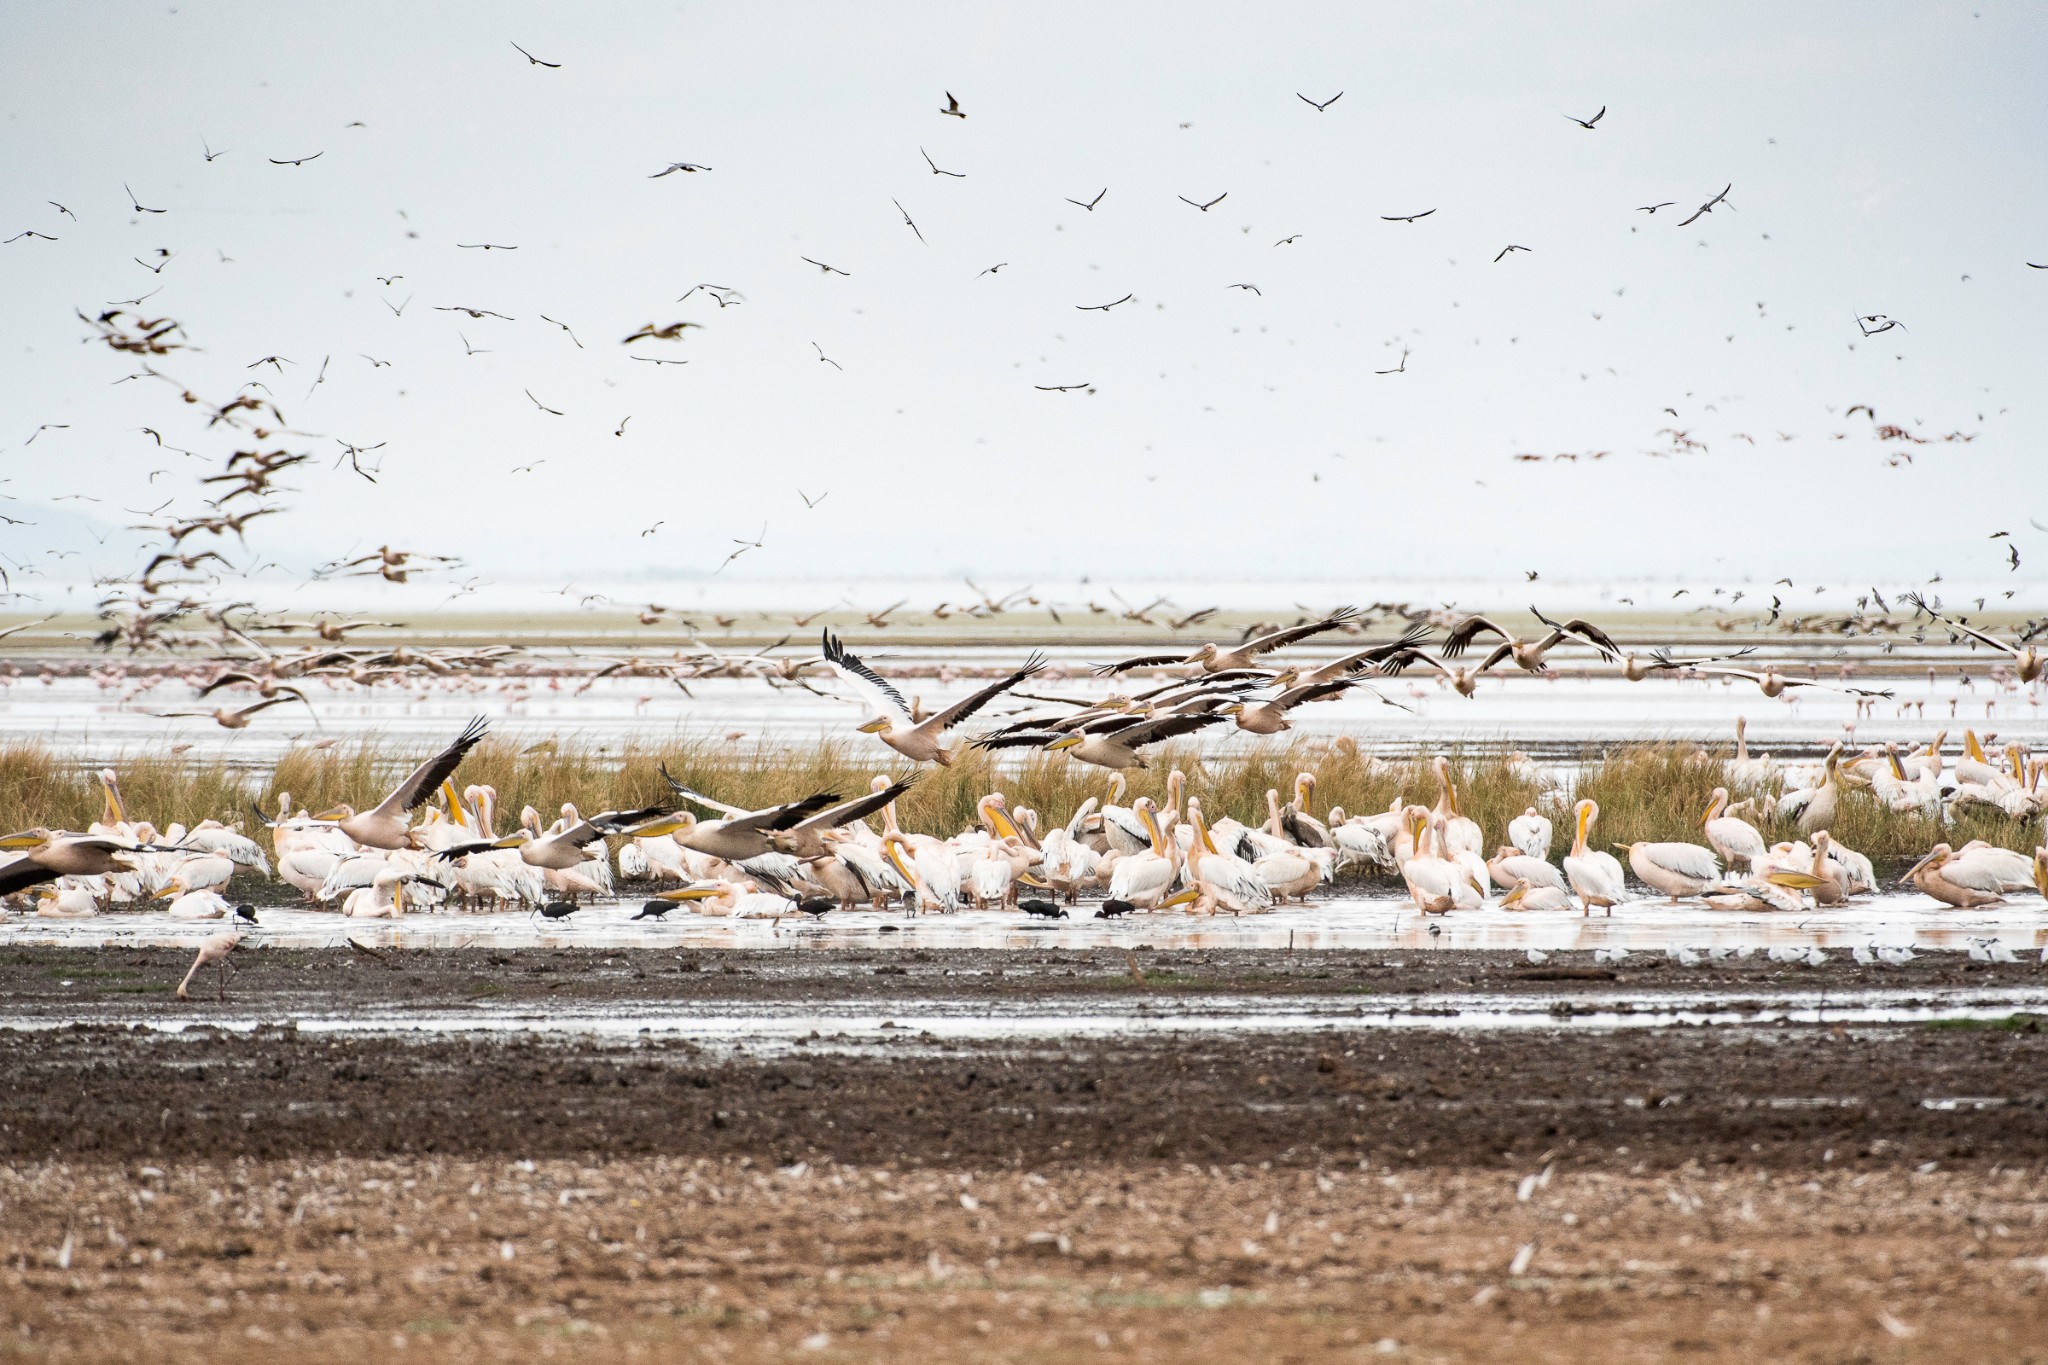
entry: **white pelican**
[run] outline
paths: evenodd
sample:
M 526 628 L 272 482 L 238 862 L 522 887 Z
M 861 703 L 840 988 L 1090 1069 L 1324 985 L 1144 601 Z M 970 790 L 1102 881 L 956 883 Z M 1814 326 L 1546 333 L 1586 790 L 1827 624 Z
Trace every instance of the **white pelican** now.
M 1544 859 L 1528 855 L 1509 845 L 1499 848 L 1494 858 L 1486 864 L 1489 877 L 1499 889 L 1506 891 L 1519 884 L 1550 888 L 1563 892 L 1569 889 L 1562 873 Z
M 1508 837 L 1510 844 L 1530 858 L 1547 861 L 1555 837 L 1552 822 L 1538 812 L 1537 807 L 1529 806 L 1523 814 L 1512 819 L 1508 826 Z
M 981 748 L 1037 747 L 1049 752 L 1063 752 L 1082 762 L 1111 769 L 1148 768 L 1148 763 L 1138 751 L 1142 747 L 1198 730 L 1229 718 L 1220 712 L 1204 711 L 1142 716 L 1114 715 L 1090 722 L 1074 732 L 1023 731 L 986 736 L 974 742 Z
M 1278 903 L 1285 905 L 1290 897 L 1306 903 L 1309 891 L 1331 879 L 1334 867 L 1334 854 L 1328 850 L 1302 848 L 1288 844 L 1285 848 L 1266 851 L 1252 863 L 1252 870 L 1270 889 Z
M 1724 813 L 1729 800 L 1728 788 L 1716 787 L 1712 791 L 1710 803 L 1702 817 L 1702 827 L 1707 841 L 1718 855 L 1732 868 L 1739 863 L 1752 868 L 1755 860 L 1768 850 L 1761 833 L 1745 821 L 1728 816 Z
M 823 837 L 825 833 L 887 808 L 916 781 L 915 776 L 842 803 L 834 794 L 819 794 L 752 813 L 714 800 L 682 785 L 664 771 L 663 775 L 678 795 L 719 812 L 724 818 L 707 821 L 654 821 L 633 831 L 642 835 L 669 832 L 681 846 L 737 864 L 770 853 L 783 853 L 798 858 L 821 857 L 833 852 Z
M 1779 818 L 1794 818 L 1801 834 L 1809 834 L 1817 829 L 1831 826 L 1835 819 L 1839 794 L 1837 770 L 1843 745 L 1838 741 L 1832 747 L 1824 762 L 1821 780 L 1817 786 L 1806 789 L 1789 791 L 1779 799 L 1776 809 Z
M 0 850 L 20 850 L 22 855 L 0 865 L 0 896 L 63 877 L 94 877 L 135 872 L 135 856 L 140 850 L 132 842 L 100 836 L 63 834 L 39 827 L 0 838 Z
M 1768 754 L 1750 756 L 1746 741 L 1746 718 L 1738 715 L 1735 722 L 1736 744 L 1736 755 L 1726 763 L 1726 771 L 1729 782 L 1737 788 L 1754 789 L 1769 785 L 1776 772 L 1775 764 Z
M 80 918 L 96 916 L 99 912 L 98 898 L 87 886 L 54 886 L 37 900 L 35 913 L 39 918 Z
M 231 879 L 236 864 L 224 855 L 206 854 L 182 858 L 169 872 L 164 886 L 154 894 L 158 898 L 225 887 Z
M 1926 856 L 1908 870 L 1906 876 L 1925 894 L 1954 908 L 1971 908 L 2002 903 L 2002 896 L 1995 891 L 1987 891 L 1953 880 L 1947 875 L 1948 865 L 1955 856 L 1948 843 L 1937 843 Z
M 1929 766 L 1921 766 L 1919 777 L 1911 776 L 1901 761 L 1896 742 L 1885 745 L 1887 768 L 1873 776 L 1870 786 L 1872 795 L 1893 812 L 1905 814 L 1916 813 L 1939 815 L 1941 808 L 1941 796 L 1936 772 Z
M 1266 633 L 1231 647 L 1207 643 L 1186 654 L 1159 654 L 1139 656 L 1095 668 L 1097 675 L 1112 675 L 1139 667 L 1181 665 L 1197 665 L 1203 673 L 1211 674 L 1255 667 L 1257 657 L 1296 641 L 1346 625 L 1358 614 L 1347 606 L 1317 621 Z
M 1583 913 L 1589 915 L 1591 907 L 1598 905 L 1605 908 L 1610 916 L 1613 907 L 1626 899 L 1625 877 L 1620 864 L 1610 853 L 1588 849 L 1589 833 L 1599 814 L 1597 803 L 1589 799 L 1580 799 L 1575 808 L 1575 841 L 1562 864 L 1566 878 L 1581 900 Z
M 1456 789 L 1451 779 L 1449 759 L 1440 755 L 1433 759 L 1432 766 L 1440 786 L 1440 798 L 1431 815 L 1444 824 L 1445 836 L 1444 853 L 1468 852 L 1478 856 L 1484 848 L 1484 834 L 1478 823 L 1460 814 Z
M 1406 837 L 1401 830 L 1400 804 L 1397 799 L 1392 810 L 1373 816 L 1348 816 L 1341 806 L 1331 808 L 1329 826 L 1334 843 L 1344 861 L 1368 863 L 1383 870 L 1396 871 L 1399 865 L 1394 848 L 1397 838 Z
M 1907 593 L 1904 598 L 1908 603 L 1961 634 L 2013 657 L 2020 684 L 2030 684 L 2040 678 L 2048 664 L 2048 654 L 2031 643 L 2013 643 L 1985 634 L 1959 619 L 1951 618 L 1929 607 L 1919 593 Z
M 1171 890 L 1179 873 L 1178 849 L 1166 839 L 1156 818 L 1156 804 L 1148 797 L 1139 797 L 1132 805 L 1131 810 L 1147 833 L 1148 846 L 1145 850 L 1119 857 L 1111 870 L 1107 897 L 1147 909 L 1158 908 Z
M 1807 873 L 1782 869 L 1775 869 L 1740 881 L 1711 888 L 1700 897 L 1709 908 L 1727 911 L 1756 911 L 1797 912 L 1808 908 L 1800 892 L 1815 888 L 1817 880 Z
M 228 917 L 233 911 L 233 905 L 214 890 L 206 889 L 178 894 L 167 908 L 168 917 L 179 919 L 219 919 Z
M 919 842 L 914 843 L 897 829 L 891 828 L 882 836 L 882 848 L 899 872 L 912 886 L 914 903 L 918 908 L 947 912 L 961 907 L 959 865 L 949 848 L 941 842 L 926 836 L 918 836 Z
M 1504 910 L 1567 910 L 1572 907 L 1569 893 L 1562 889 L 1550 886 L 1533 886 L 1525 881 L 1516 881 L 1501 900 L 1500 907 Z
M 372 810 L 358 814 L 348 805 L 335 809 L 337 828 L 360 845 L 371 848 L 393 850 L 411 847 L 411 832 L 406 816 L 429 800 L 457 768 L 466 754 L 486 737 L 486 722 L 480 717 L 472 721 L 447 748 L 418 766 Z
M 1314 796 L 1317 780 L 1313 773 L 1302 771 L 1296 776 L 1292 801 L 1281 812 L 1278 832 L 1302 847 L 1335 848 L 1330 829 L 1314 815 Z
M 1291 685 L 1270 698 L 1231 701 L 1219 708 L 1222 714 L 1231 716 L 1238 728 L 1256 735 L 1273 735 L 1292 729 L 1287 713 L 1298 706 L 1312 702 L 1331 700 L 1360 683 L 1358 679 L 1339 679 L 1334 681 Z
M 343 905 L 342 914 L 348 917 L 390 919 L 402 917 L 405 912 L 403 885 L 410 879 L 407 874 L 394 867 L 386 866 L 376 873 L 369 886 L 357 888 L 350 892 Z
M 1943 876 L 1951 882 L 1994 894 L 2026 891 L 2034 886 L 2034 860 L 2023 854 L 1976 840 L 1962 846 L 1943 867 Z
M 914 719 L 911 708 L 898 690 L 854 655 L 829 630 L 823 633 L 823 656 L 828 665 L 874 705 L 881 715 L 857 728 L 860 732 L 875 734 L 887 745 L 915 762 L 933 762 L 949 767 L 957 752 L 944 744 L 946 732 L 998 695 L 1038 673 L 1047 665 L 1043 655 L 1033 654 L 1020 669 L 925 719 Z
M 1234 912 L 1263 911 L 1271 907 L 1272 891 L 1249 863 L 1235 854 L 1220 852 L 1211 838 L 1197 800 L 1190 798 L 1188 802 L 1189 847 L 1186 856 L 1189 881 L 1203 893 L 1196 904 L 1197 910 L 1206 907 L 1212 914 L 1218 903 Z
M 1721 868 L 1711 849 L 1690 843 L 1640 841 L 1627 845 L 1616 845 L 1625 849 L 1630 867 L 1642 882 L 1668 896 L 1673 905 L 1681 897 L 1693 897 L 1721 881 Z
M 1549 619 L 1532 606 L 1531 613 L 1550 631 L 1540 639 L 1524 640 L 1483 616 L 1469 616 L 1448 633 L 1441 648 L 1444 658 L 1459 658 L 1480 634 L 1489 632 L 1500 636 L 1502 641 L 1476 669 L 1482 674 L 1510 657 L 1517 667 L 1527 672 L 1541 674 L 1547 671 L 1546 654 L 1572 635 L 1592 645 L 1606 659 L 1617 659 L 1621 650 L 1606 633 L 1590 623 L 1577 618 L 1561 623 Z
M 211 818 L 190 829 L 181 840 L 174 841 L 182 847 L 191 848 L 226 857 L 236 864 L 258 872 L 266 878 L 272 875 L 271 863 L 260 846 L 253 839 Z
M 1868 689 L 1825 683 L 1813 679 L 1788 677 L 1778 672 L 1775 667 L 1767 665 L 1760 671 L 1718 666 L 1699 667 L 1696 671 L 1703 674 L 1741 678 L 1756 683 L 1763 695 L 1775 699 L 1791 688 L 1806 687 L 1863 697 L 1890 699 L 1894 695 L 1890 690 Z
M 1402 875 L 1418 908 L 1426 914 L 1480 906 L 1484 900 L 1483 883 L 1474 882 L 1469 870 L 1454 858 L 1443 856 L 1444 829 L 1442 820 L 1421 806 L 1410 806 L 1405 813 L 1416 851 L 1402 865 Z

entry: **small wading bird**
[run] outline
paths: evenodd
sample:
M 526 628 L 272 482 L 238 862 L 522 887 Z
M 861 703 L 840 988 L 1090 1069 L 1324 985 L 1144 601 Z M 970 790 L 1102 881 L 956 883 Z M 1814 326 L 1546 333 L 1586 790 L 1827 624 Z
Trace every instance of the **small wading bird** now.
M 213 934 L 203 942 L 190 968 L 176 989 L 175 995 L 178 1000 L 189 999 L 188 989 L 193 979 L 205 965 L 216 964 L 218 971 L 217 1000 L 225 1001 L 225 983 L 229 965 L 228 957 L 242 942 L 243 936 L 235 931 Z
M 914 720 L 909 706 L 898 690 L 849 651 L 828 629 L 822 635 L 823 660 L 840 676 L 871 702 L 882 715 L 858 727 L 860 732 L 877 735 L 888 746 L 912 760 L 950 766 L 957 751 L 944 745 L 945 732 L 974 714 L 995 697 L 1041 671 L 1047 665 L 1043 655 L 1033 654 L 1020 669 L 922 721 Z

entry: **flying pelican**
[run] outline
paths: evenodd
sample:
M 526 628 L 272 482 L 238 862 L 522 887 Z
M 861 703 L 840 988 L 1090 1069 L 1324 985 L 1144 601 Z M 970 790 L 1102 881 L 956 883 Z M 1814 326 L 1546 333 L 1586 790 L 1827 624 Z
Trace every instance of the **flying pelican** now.
M 1888 699 L 1895 695 L 1890 690 L 1868 689 L 1826 683 L 1811 679 L 1788 677 L 1778 672 L 1775 667 L 1766 664 L 1761 671 L 1719 666 L 1703 666 L 1694 670 L 1701 674 L 1741 678 L 1756 683 L 1763 695 L 1775 699 L 1791 688 L 1807 687 L 1862 697 Z
M 979 747 L 992 748 L 1028 746 L 1042 748 L 1048 752 L 1065 752 L 1081 762 L 1112 769 L 1149 768 L 1147 761 L 1137 751 L 1144 746 L 1198 730 L 1227 718 L 1218 712 L 1167 714 L 1149 719 L 1119 717 L 1091 723 L 1078 733 L 1054 736 L 1043 733 L 988 736 L 975 742 Z
M 2031 634 L 2018 643 L 2002 640 L 1984 633 L 1957 619 L 1951 618 L 1930 608 L 1919 593 L 1907 593 L 1904 598 L 1906 602 L 1963 635 L 2010 655 L 2014 660 L 2019 682 L 2029 684 L 2040 678 L 2048 667 L 2048 654 L 2031 643 Z
M 1096 667 L 1096 674 L 1106 676 L 1146 666 L 1198 665 L 1203 673 L 1212 674 L 1253 667 L 1258 656 L 1311 636 L 1344 626 L 1357 616 L 1356 609 L 1344 607 L 1317 621 L 1269 632 L 1230 647 L 1207 642 L 1190 653 L 1143 655 Z
M 480 716 L 472 721 L 448 747 L 416 768 L 372 810 L 359 814 L 345 805 L 327 815 L 336 816 L 335 825 L 359 845 L 386 850 L 412 848 L 412 834 L 406 816 L 426 803 L 455 771 L 466 754 L 486 737 L 486 721 Z
M 1589 915 L 1592 906 L 1601 905 L 1611 915 L 1612 908 L 1626 897 L 1625 878 L 1619 861 L 1608 852 L 1590 850 L 1588 846 L 1589 833 L 1599 814 L 1598 804 L 1590 799 L 1580 799 L 1575 808 L 1576 835 L 1573 847 L 1561 864 L 1573 890 L 1579 895 L 1584 913 Z
M 219 708 L 208 711 L 187 711 L 150 714 L 158 718 L 210 718 L 223 728 L 234 730 L 246 729 L 255 715 L 271 707 L 293 701 L 304 703 L 310 708 L 310 701 L 294 687 L 278 687 L 275 695 L 238 709 Z
M 1357 684 L 1354 679 L 1340 679 L 1335 681 L 1290 686 L 1269 699 L 1230 702 L 1219 708 L 1221 713 L 1233 718 L 1238 728 L 1257 735 L 1273 735 L 1293 728 L 1286 714 L 1295 707 L 1310 702 L 1332 699 Z
M 917 780 L 911 777 L 843 803 L 835 794 L 822 794 L 752 812 L 718 802 L 682 785 L 663 769 L 662 774 L 678 796 L 717 811 L 725 818 L 707 821 L 663 820 L 635 828 L 632 832 L 642 837 L 669 832 L 683 847 L 737 864 L 773 852 L 804 859 L 828 856 L 834 851 L 824 838 L 825 833 L 889 807 Z
M 1739 862 L 1753 869 L 1755 860 L 1768 850 L 1760 832 L 1747 822 L 1724 814 L 1729 800 L 1728 788 L 1716 786 L 1711 794 L 1710 803 L 1702 817 L 1703 832 L 1709 844 L 1732 867 Z
M 823 659 L 842 678 L 863 695 L 883 714 L 858 728 L 861 733 L 875 734 L 888 746 L 916 762 L 933 762 L 950 767 L 957 751 L 944 746 L 944 733 L 997 696 L 1045 668 L 1044 655 L 1034 653 L 1019 670 L 985 687 L 949 707 L 921 721 L 913 718 L 911 707 L 897 689 L 850 652 L 828 629 L 823 635 Z
M 591 844 L 601 844 L 607 835 L 624 834 L 646 837 L 633 827 L 663 814 L 663 807 L 653 807 L 628 811 L 605 811 L 552 831 L 543 831 L 538 813 L 530 806 L 522 812 L 520 832 L 504 838 L 457 844 L 437 849 L 435 856 L 452 861 L 474 853 L 515 848 L 522 863 L 542 870 L 578 876 L 585 863 L 593 860 L 585 851 Z M 606 888 L 580 877 L 584 884 L 569 889 L 599 896 Z
M 0 838 L 0 850 L 24 850 L 23 855 L 0 865 L 0 896 L 68 876 L 92 877 L 136 872 L 135 854 L 146 850 L 132 842 L 103 836 L 60 833 L 39 827 Z
M 1444 658 L 1459 658 L 1480 634 L 1490 632 L 1499 635 L 1502 641 L 1476 669 L 1481 674 L 1509 658 L 1524 671 L 1541 674 L 1547 671 L 1546 654 L 1570 636 L 1576 636 L 1595 647 L 1603 657 L 1611 659 L 1619 657 L 1620 649 L 1605 632 L 1583 619 L 1575 618 L 1562 623 L 1551 620 L 1532 606 L 1531 613 L 1550 630 L 1548 634 L 1536 640 L 1524 640 L 1487 618 L 1474 615 L 1459 623 L 1445 638 L 1442 648 Z

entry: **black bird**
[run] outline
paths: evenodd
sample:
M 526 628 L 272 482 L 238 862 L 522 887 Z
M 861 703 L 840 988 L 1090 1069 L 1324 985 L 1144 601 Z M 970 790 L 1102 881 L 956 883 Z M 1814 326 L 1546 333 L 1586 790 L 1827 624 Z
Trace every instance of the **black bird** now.
M 811 897 L 800 900 L 796 907 L 799 912 L 820 920 L 826 914 L 838 908 L 838 901 L 828 897 Z
M 1605 114 L 1607 108 L 1603 105 L 1599 111 L 1589 119 L 1581 119 L 1571 115 L 1563 115 L 1586 130 L 1593 130 L 1595 126 Z
M 258 923 L 255 907 L 248 904 L 234 906 L 234 913 L 237 919 L 252 924 Z
M 1181 201 L 1197 208 L 1201 211 L 1206 212 L 1216 204 L 1221 202 L 1227 196 L 1227 191 L 1206 203 L 1200 203 L 1184 196 L 1178 196 Z
M 1020 900 L 1018 908 L 1028 916 L 1049 919 L 1061 919 L 1068 918 L 1066 911 L 1050 901 L 1039 899 Z
M 1721 192 L 1704 204 L 1685 220 L 1681 220 L 1677 225 L 1682 227 L 1690 224 L 1702 216 L 1711 212 L 1716 205 L 1725 201 L 1728 194 L 1732 188 L 1732 181 Z
M 957 99 L 949 91 L 945 93 L 948 104 L 940 110 L 942 114 L 965 119 L 967 116 L 961 108 Z
M 1429 216 L 1435 212 L 1435 208 L 1410 215 L 1381 215 L 1383 221 L 1395 221 L 1407 223 L 1411 223 L 1423 217 Z
M 1097 917 L 1102 919 L 1115 918 L 1134 912 L 1138 907 L 1128 901 L 1112 899 L 1106 900 L 1099 905 Z
M 1314 108 L 1320 113 L 1327 109 L 1327 107 L 1341 98 L 1344 92 L 1340 90 L 1337 95 L 1319 103 L 1297 92 L 1297 97 Z
M 638 913 L 631 918 L 636 921 L 646 919 L 662 920 L 674 907 L 671 902 L 660 900 L 647 900 Z
M 1067 198 L 1066 202 L 1072 203 L 1091 212 L 1106 194 L 1108 187 L 1104 187 L 1092 200 L 1085 202 L 1070 198 Z
M 529 53 L 515 42 L 510 43 L 520 54 L 528 59 L 531 64 L 559 70 L 562 64 L 543 61 Z
M 547 903 L 539 907 L 535 913 L 551 921 L 564 919 L 578 911 L 580 907 L 572 902 L 557 901 Z

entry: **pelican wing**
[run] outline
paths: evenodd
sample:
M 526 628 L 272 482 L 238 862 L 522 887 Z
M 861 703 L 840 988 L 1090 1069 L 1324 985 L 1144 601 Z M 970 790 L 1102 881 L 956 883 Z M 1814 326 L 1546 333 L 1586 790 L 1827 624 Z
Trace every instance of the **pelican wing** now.
M 627 831 L 630 827 L 664 814 L 665 807 L 655 806 L 633 810 L 614 810 L 597 813 L 585 819 L 575 826 L 551 836 L 555 840 L 580 849 L 609 835 Z
M 1284 711 L 1305 703 L 1329 699 L 1351 688 L 1356 680 L 1341 679 L 1334 681 L 1296 686 L 1283 691 L 1269 703 L 1277 709 Z
M 840 827 L 861 819 L 885 807 L 908 791 L 917 779 L 915 775 L 894 783 L 880 792 L 871 793 L 832 807 L 801 821 L 796 828 L 821 830 Z
M 1330 667 L 1349 672 L 1355 672 L 1415 649 L 1427 641 L 1431 633 L 1429 626 L 1417 624 L 1409 626 L 1397 640 L 1368 647 L 1347 655 L 1334 662 Z
M 1441 653 L 1446 658 L 1459 658 L 1479 635 L 1486 632 L 1491 632 L 1507 640 L 1514 639 L 1510 633 L 1487 618 L 1477 615 L 1468 617 L 1456 625 L 1446 636 L 1442 644 Z
M 1011 748 L 1042 748 L 1063 736 L 1059 731 L 1005 731 L 979 737 L 971 742 L 972 747 L 988 750 Z
M 840 800 L 836 794 L 822 793 L 732 819 L 728 823 L 727 828 L 762 832 L 787 830 L 799 824 L 822 809 Z
M 1131 749 L 1190 733 L 1219 722 L 1223 717 L 1216 714 L 1169 715 L 1139 722 L 1115 733 L 1113 737 L 1116 743 Z
M 389 817 L 414 810 L 426 802 L 456 770 L 463 759 L 486 735 L 487 723 L 483 717 L 476 717 L 446 749 L 420 765 L 379 804 L 374 814 Z
M 1098 676 L 1109 676 L 1140 667 L 1179 664 L 1189 662 L 1189 656 L 1183 653 L 1135 656 L 1110 664 L 1096 666 L 1093 671 Z
M 1250 641 L 1240 647 L 1246 652 L 1253 654 L 1266 653 L 1302 639 L 1337 628 L 1354 619 L 1358 614 L 1355 608 L 1344 607 L 1317 621 L 1271 632 Z
M 1043 670 L 1047 662 L 1043 653 L 1033 653 L 1021 668 L 1006 677 L 994 682 L 929 718 L 924 725 L 937 732 L 942 732 L 972 715 L 996 696 Z
M 26 856 L 20 856 L 0 865 L 0 895 L 11 894 L 39 884 L 56 880 L 59 874 L 42 866 Z
M 1663 842 L 1644 845 L 1641 850 L 1646 858 L 1657 865 L 1684 877 L 1707 880 L 1720 878 L 1721 870 L 1718 861 L 1711 849 L 1693 844 L 1681 842 Z
M 692 802 L 718 812 L 725 817 L 744 817 L 752 813 L 747 810 L 712 799 L 685 786 L 670 774 L 663 763 L 659 769 L 660 774 L 676 794 Z
M 823 633 L 823 656 L 827 664 L 841 677 L 865 697 L 882 713 L 900 725 L 908 727 L 914 724 L 908 703 L 897 689 L 844 647 L 844 643 L 828 630 Z

